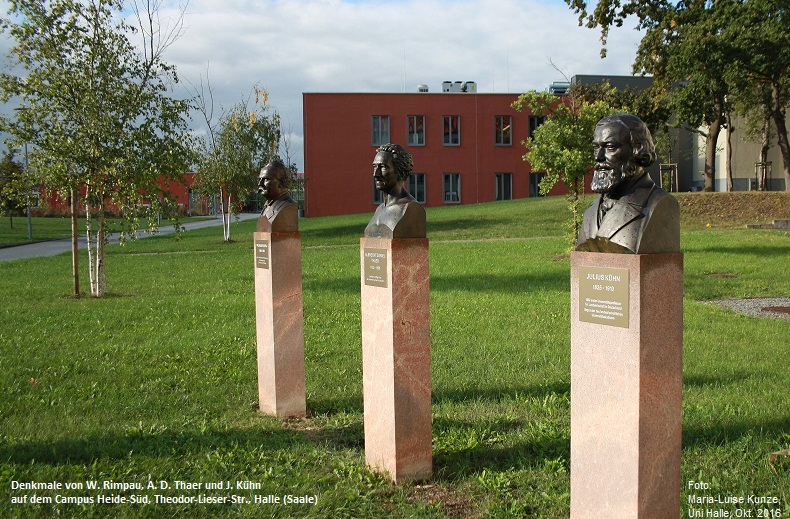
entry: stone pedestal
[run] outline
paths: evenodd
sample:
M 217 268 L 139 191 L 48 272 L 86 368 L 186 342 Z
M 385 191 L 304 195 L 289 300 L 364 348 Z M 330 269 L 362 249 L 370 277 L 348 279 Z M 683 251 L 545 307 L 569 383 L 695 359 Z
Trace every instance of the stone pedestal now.
M 637 518 L 650 519 L 679 518 L 680 496 L 683 300 L 683 257 L 681 253 L 643 255 L 573 252 L 571 260 L 571 518 Z
M 432 472 L 432 445 L 429 310 L 429 273 L 428 240 L 423 238 L 391 239 L 366 237 L 361 239 L 361 285 L 365 453 L 368 466 L 389 476 L 395 482 L 428 479 Z
M 303 324 L 301 266 L 301 238 L 299 232 L 254 232 L 254 240 L 256 319 L 259 404 L 261 412 L 279 417 L 304 416 L 306 412 Z

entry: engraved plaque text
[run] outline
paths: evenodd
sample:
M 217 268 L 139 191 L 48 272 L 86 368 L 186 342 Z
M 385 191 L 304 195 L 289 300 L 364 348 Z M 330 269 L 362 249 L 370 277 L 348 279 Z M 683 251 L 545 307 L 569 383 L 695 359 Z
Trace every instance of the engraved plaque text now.
M 579 267 L 579 321 L 628 328 L 629 324 L 629 269 L 617 268 L 593 267 Z
M 254 244 L 255 250 L 255 264 L 256 268 L 269 269 L 269 240 L 255 240 Z
M 368 286 L 373 286 L 387 288 L 387 249 L 364 248 L 363 253 L 363 266 L 364 284 Z

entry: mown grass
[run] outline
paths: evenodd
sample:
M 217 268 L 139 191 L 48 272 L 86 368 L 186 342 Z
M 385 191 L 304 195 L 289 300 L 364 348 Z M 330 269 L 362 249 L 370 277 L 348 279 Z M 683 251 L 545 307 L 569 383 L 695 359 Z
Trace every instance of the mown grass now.
M 233 224 L 234 243 L 223 244 L 218 227 L 188 232 L 178 241 L 168 235 L 108 248 L 107 270 L 111 295 L 103 299 L 70 299 L 70 258 L 66 255 L 0 264 L 4 297 L 0 311 L 0 476 L 0 515 L 11 517 L 108 517 L 568 517 L 569 504 L 569 268 L 562 228 L 564 206 L 561 199 L 542 199 L 429 210 L 434 477 L 427 485 L 393 485 L 364 468 L 358 239 L 370 215 L 301 220 L 308 419 L 280 420 L 258 415 L 251 246 L 254 221 Z M 687 516 L 687 480 L 710 482 L 710 494 L 769 495 L 781 498 L 783 513 L 790 513 L 790 462 L 781 456 L 770 470 L 767 454 L 790 447 L 789 371 L 785 370 L 790 320 L 738 316 L 707 301 L 721 297 L 788 296 L 790 238 L 786 232 L 714 229 L 684 221 L 685 294 L 682 516 Z M 10 491 L 10 481 L 255 481 L 263 488 L 210 494 L 318 494 L 318 505 L 11 505 L 10 497 L 33 493 L 53 497 L 57 492 Z M 69 496 L 93 495 L 98 492 L 60 491 Z M 132 492 L 197 495 L 195 491 L 165 492 Z M 708 277 L 723 272 L 736 277 Z
M 42 241 L 66 239 L 71 238 L 71 219 L 66 217 L 31 217 L 32 240 L 28 240 L 28 221 L 26 217 L 20 216 L 9 217 L 4 215 L 0 220 L 0 247 L 5 247 Z M 120 232 L 123 227 L 120 219 L 110 218 L 107 222 L 109 232 L 114 233 Z M 181 224 L 204 219 L 204 217 L 181 217 L 178 222 Z M 85 219 L 81 217 L 78 221 L 78 231 L 82 237 L 85 232 Z M 164 219 L 161 223 L 161 228 L 173 224 Z

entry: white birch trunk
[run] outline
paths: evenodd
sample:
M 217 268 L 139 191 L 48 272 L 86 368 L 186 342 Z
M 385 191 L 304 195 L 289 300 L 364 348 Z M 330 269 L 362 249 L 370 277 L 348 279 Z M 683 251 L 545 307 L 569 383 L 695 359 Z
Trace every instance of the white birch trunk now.
M 99 224 L 96 236 L 96 272 L 97 280 L 95 297 L 101 297 L 107 293 L 106 283 L 105 258 L 105 228 L 106 226 L 103 201 L 99 205 Z
M 225 234 L 225 242 L 229 242 L 231 238 L 230 231 L 230 227 L 232 215 L 231 195 L 229 193 L 228 198 L 228 215 Z
M 223 238 L 225 241 L 226 239 L 226 228 L 225 224 L 226 220 L 225 205 L 224 197 L 220 191 L 220 211 L 222 220 Z
M 89 287 L 91 295 L 95 295 L 95 285 L 96 279 L 94 269 L 94 264 L 93 253 L 94 249 L 93 244 L 92 221 L 91 208 L 90 204 L 87 200 L 89 200 L 89 192 L 86 192 L 86 200 L 85 205 L 86 211 L 86 231 L 87 243 L 88 263 L 89 283 Z

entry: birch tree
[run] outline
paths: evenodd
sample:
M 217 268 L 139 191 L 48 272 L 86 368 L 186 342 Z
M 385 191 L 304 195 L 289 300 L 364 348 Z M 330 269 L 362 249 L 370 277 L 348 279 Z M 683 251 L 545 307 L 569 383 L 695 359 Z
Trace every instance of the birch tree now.
M 213 125 L 210 95 L 202 98 L 201 110 L 208 128 L 204 151 L 196 173 L 193 189 L 203 196 L 219 196 L 219 205 L 223 226 L 223 239 L 227 242 L 231 241 L 231 223 L 234 214 L 238 214 L 257 187 L 259 173 L 262 167 L 275 156 L 280 138 L 280 120 L 278 114 L 270 111 L 268 104 L 268 93 L 256 84 L 248 100 L 239 102 L 221 116 Z
M 177 179 L 191 165 L 192 147 L 187 136 L 187 104 L 168 95 L 177 78 L 174 68 L 163 61 L 163 52 L 180 34 L 180 22 L 165 28 L 157 22 L 160 0 L 146 0 L 128 5 L 121 0 L 18 0 L 12 3 L 7 17 L 2 20 L 2 29 L 10 35 L 14 43 L 10 53 L 15 67 L 0 75 L 0 99 L 21 104 L 15 116 L 0 119 L 0 128 L 13 136 L 10 143 L 31 142 L 30 164 L 41 176 L 48 189 L 71 194 L 74 234 L 78 196 L 85 215 L 88 241 L 90 293 L 98 298 L 107 292 L 104 249 L 107 239 L 106 215 L 111 209 L 124 215 L 127 232 L 134 232 L 146 217 L 151 228 L 156 225 L 159 209 L 169 196 L 161 191 L 162 179 Z M 72 247 L 76 295 L 79 295 L 76 247 Z M 131 25 L 122 16 L 131 13 L 136 26 Z

